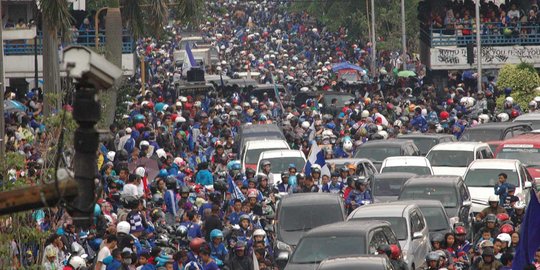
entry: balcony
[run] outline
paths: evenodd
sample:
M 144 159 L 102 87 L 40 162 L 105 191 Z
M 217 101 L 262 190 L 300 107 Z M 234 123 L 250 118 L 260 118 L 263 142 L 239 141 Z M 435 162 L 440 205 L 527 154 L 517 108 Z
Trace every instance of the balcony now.
M 33 36 L 35 35 L 35 29 L 29 37 L 27 32 L 32 30 L 4 30 L 4 53 L 6 56 L 27 55 L 33 55 L 35 49 Z M 90 47 L 95 47 L 96 31 L 92 30 L 87 32 L 78 32 L 73 38 L 73 42 L 68 44 L 62 44 L 66 46 L 70 44 L 75 44 Z M 134 52 L 134 40 L 128 31 L 124 30 L 123 33 L 122 54 L 130 54 Z M 37 51 L 38 55 L 42 55 L 42 31 L 37 31 Z M 98 31 L 99 39 L 99 43 L 102 45 L 106 43 L 105 35 L 105 31 Z

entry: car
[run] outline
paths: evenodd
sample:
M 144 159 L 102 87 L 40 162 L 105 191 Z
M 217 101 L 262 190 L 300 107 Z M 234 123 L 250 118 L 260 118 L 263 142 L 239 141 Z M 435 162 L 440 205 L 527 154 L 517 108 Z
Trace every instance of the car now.
M 540 179 L 540 133 L 530 133 L 528 134 L 524 134 L 505 141 L 495 150 L 495 156 L 499 159 L 518 159 L 525 166 L 532 177 L 536 179 Z
M 340 112 L 348 103 L 350 101 L 355 99 L 354 95 L 350 93 L 341 92 L 329 91 L 323 91 L 323 97 L 321 101 L 322 106 L 321 111 L 324 113 L 332 113 L 332 111 L 328 109 L 330 108 L 333 100 L 335 99 L 336 101 L 336 109 Z
M 470 226 L 470 222 L 469 218 L 471 205 L 472 205 L 471 196 L 467 187 L 462 177 L 460 176 L 449 175 L 445 176 L 441 175 L 435 175 L 431 176 L 416 176 L 411 178 L 405 182 L 398 198 L 398 200 L 422 200 L 426 199 L 431 200 L 439 200 L 443 205 L 447 214 L 451 219 L 457 217 L 458 222 L 463 222 L 466 226 Z
M 468 168 L 464 178 L 466 184 L 472 197 L 472 211 L 475 213 L 481 212 L 485 207 L 489 206 L 488 201 L 489 196 L 494 194 L 494 187 L 498 181 L 498 176 L 500 173 L 504 173 L 508 175 L 507 183 L 510 183 L 516 186 L 515 196 L 526 202 L 529 193 L 527 189 L 531 187 L 533 179 L 529 174 L 524 165 L 518 159 L 492 159 L 490 160 L 477 160 L 472 162 Z
M 453 142 L 451 143 L 444 143 L 434 146 L 428 153 L 426 157 L 430 162 L 434 175 L 454 175 L 463 176 L 465 173 L 467 168 L 471 162 L 477 159 L 493 159 L 493 154 L 488 144 L 477 142 Z
M 276 213 L 277 221 L 275 225 L 276 238 L 274 250 L 276 257 L 276 262 L 281 266 L 285 265 L 291 253 L 293 252 L 301 237 L 309 230 L 324 225 L 344 221 L 346 217 L 345 207 L 342 199 L 338 194 L 316 193 L 301 193 L 286 196 L 281 199 L 278 204 Z
M 402 250 L 403 258 L 409 267 L 409 269 L 414 269 L 419 266 L 424 262 L 424 257 L 431 249 L 428 226 L 421 209 L 415 203 L 398 201 L 390 203 L 377 203 L 360 207 L 351 212 L 347 218 L 348 221 L 355 220 L 384 220 L 389 222 L 392 229 L 400 243 Z
M 496 153 L 496 150 L 499 146 L 505 142 L 504 140 L 500 140 L 496 141 L 486 141 L 485 144 L 486 142 L 489 146 L 494 156 L 495 159 L 497 155 Z
M 371 192 L 375 203 L 382 202 L 392 202 L 397 200 L 402 187 L 405 182 L 410 178 L 417 175 L 412 173 L 385 173 L 375 174 L 370 182 L 371 188 Z
M 311 230 L 304 235 L 300 240 L 297 247 L 286 265 L 285 270 L 314 270 L 323 260 L 337 256 L 353 256 L 371 254 L 376 254 L 379 246 L 383 244 L 389 245 L 393 244 L 400 245 L 388 222 L 379 220 L 370 220 L 368 221 L 354 221 L 340 222 L 318 227 Z
M 511 138 L 516 136 L 522 134 L 532 131 L 532 127 L 529 123 L 511 122 L 491 122 L 466 128 L 459 140 L 462 141 L 470 141 L 483 142 L 488 141 L 503 140 Z
M 337 170 L 344 167 L 349 164 L 353 164 L 356 165 L 356 170 L 355 175 L 366 178 L 369 178 L 378 172 L 371 160 L 364 158 L 340 158 L 336 159 L 329 159 L 325 161 L 331 167 Z
M 540 113 L 538 112 L 531 112 L 533 113 L 529 113 L 523 114 L 517 117 L 513 120 L 513 122 L 518 123 L 526 123 L 530 124 L 533 129 L 540 129 Z
M 316 270 L 358 270 L 360 265 L 362 270 L 393 270 L 394 268 L 387 255 L 360 255 L 358 256 L 353 256 L 335 257 L 326 259 L 321 262 Z
M 241 161 L 243 171 L 248 168 L 254 169 L 256 172 L 259 159 L 262 152 L 273 150 L 290 150 L 288 143 L 284 140 L 278 139 L 258 139 L 260 140 L 247 141 L 242 152 Z
M 434 175 L 429 161 L 427 158 L 420 156 L 400 156 L 398 157 L 389 157 L 385 159 L 382 163 L 380 171 L 381 173 L 392 172 L 408 173 L 412 173 L 420 175 Z
M 275 139 L 286 140 L 282 130 L 275 124 L 255 124 L 257 125 L 249 124 L 242 124 L 239 129 L 238 134 L 235 138 L 236 151 L 240 154 L 243 149 L 247 141 L 266 139 Z
M 261 161 L 265 160 L 270 161 L 271 165 L 271 169 L 270 170 L 274 179 L 271 182 L 275 183 L 276 181 L 281 179 L 281 174 L 283 171 L 287 171 L 290 165 L 294 164 L 297 169 L 305 168 L 304 167 L 306 163 L 306 158 L 303 152 L 299 150 L 273 150 L 269 151 L 261 152 L 257 166 L 257 173 L 262 172 L 262 168 Z
M 453 142 L 457 141 L 456 137 L 451 134 L 429 133 L 412 133 L 410 134 L 399 135 L 398 138 L 401 139 L 413 140 L 413 141 L 418 148 L 422 156 L 426 155 L 432 147 L 440 143 L 449 142 Z
M 420 152 L 412 140 L 391 139 L 389 140 L 377 140 L 369 141 L 360 145 L 357 150 L 354 156 L 356 158 L 366 158 L 371 160 L 377 169 L 379 171 L 383 161 L 385 158 L 393 156 L 419 156 Z
M 413 200 L 407 201 L 405 200 L 401 202 L 415 203 L 421 210 L 427 223 L 430 235 L 430 239 L 432 239 L 432 236 L 436 234 L 444 235 L 447 233 L 451 233 L 453 227 L 458 221 L 456 217 L 452 218 L 449 218 L 443 205 L 439 200 Z

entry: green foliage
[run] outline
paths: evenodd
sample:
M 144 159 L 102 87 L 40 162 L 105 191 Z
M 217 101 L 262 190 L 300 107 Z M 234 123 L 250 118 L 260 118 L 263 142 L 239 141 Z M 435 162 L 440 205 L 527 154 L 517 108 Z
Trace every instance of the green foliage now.
M 69 33 L 71 25 L 73 18 L 70 13 L 67 0 L 49 0 L 45 1 L 40 1 L 40 5 L 41 11 L 43 15 L 43 19 L 49 22 L 53 29 L 62 34 L 60 35 L 67 40 L 70 36 L 65 33 Z
M 124 115 L 129 114 L 127 102 L 132 101 L 133 97 L 137 95 L 139 91 L 134 87 L 126 81 L 126 82 L 119 87 L 117 100 L 115 118 L 115 122 L 120 125 L 123 124 L 128 124 L 126 119 L 124 119 Z
M 528 108 L 528 103 L 535 97 L 534 89 L 540 85 L 540 77 L 534 67 L 527 63 L 522 63 L 518 65 L 513 65 L 509 64 L 500 69 L 497 83 L 499 89 L 512 88 L 512 93 L 511 95 L 516 102 L 523 108 Z M 502 108 L 504 101 L 504 96 L 497 99 L 497 104 L 499 108 Z

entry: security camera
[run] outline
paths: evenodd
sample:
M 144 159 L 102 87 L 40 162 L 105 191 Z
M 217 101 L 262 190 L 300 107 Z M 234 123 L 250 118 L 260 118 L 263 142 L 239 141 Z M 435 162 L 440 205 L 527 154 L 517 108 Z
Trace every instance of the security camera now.
M 88 48 L 83 46 L 69 46 L 63 50 L 63 69 L 69 72 L 69 76 L 79 80 L 79 81 L 84 80 L 93 85 L 98 89 L 107 89 L 114 85 L 115 81 L 122 76 L 122 70 L 107 60 L 99 54 L 94 52 Z

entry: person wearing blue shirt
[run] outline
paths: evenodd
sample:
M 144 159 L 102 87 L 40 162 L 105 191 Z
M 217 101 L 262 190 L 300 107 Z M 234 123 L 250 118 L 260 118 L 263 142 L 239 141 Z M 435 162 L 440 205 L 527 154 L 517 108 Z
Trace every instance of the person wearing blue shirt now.
M 178 211 L 178 205 L 176 189 L 176 178 L 172 177 L 168 177 L 166 181 L 167 189 L 164 195 L 164 199 L 166 206 L 166 220 L 167 224 L 172 225 L 176 222 L 176 219 Z
M 498 176 L 498 182 L 494 187 L 494 193 L 499 196 L 499 204 L 500 206 L 504 205 L 506 198 L 508 194 L 508 190 L 509 184 L 507 183 L 507 179 L 508 177 L 506 173 L 500 173 Z
M 210 241 L 211 256 L 219 266 L 223 266 L 225 260 L 228 254 L 228 251 L 223 242 L 223 238 L 224 238 L 222 231 L 218 229 L 215 229 L 211 231 L 210 235 L 211 243 Z
M 228 218 L 231 225 L 235 225 L 239 224 L 240 216 L 244 214 L 245 214 L 242 210 L 241 212 L 242 206 L 242 201 L 239 199 L 235 199 L 233 203 L 233 211 L 229 214 Z
M 351 211 L 362 205 L 369 204 L 373 202 L 373 199 L 369 190 L 367 190 L 365 180 L 363 179 L 358 179 L 355 181 L 355 185 L 356 189 L 350 192 L 345 202 L 350 211 Z
M 183 222 L 179 225 L 185 225 L 188 230 L 187 235 L 189 240 L 190 239 L 197 238 L 197 237 L 201 238 L 203 237 L 202 235 L 201 228 L 199 224 L 193 222 L 193 221 L 195 217 L 195 213 L 191 211 L 184 213 Z
M 203 270 L 219 270 L 219 268 L 217 264 L 214 259 L 210 256 L 211 252 L 210 247 L 207 245 L 203 245 L 200 250 L 200 255 L 202 262 Z
M 332 193 L 342 193 L 344 186 L 339 180 L 339 173 L 337 172 L 333 172 L 331 177 L 331 181 L 325 185 L 323 185 L 322 190 L 323 192 Z
M 212 174 L 208 169 L 208 163 L 204 162 L 200 164 L 199 165 L 199 171 L 197 172 L 196 179 L 196 183 L 204 186 L 211 185 L 213 185 L 213 178 Z
M 420 107 L 416 107 L 415 110 L 415 115 L 414 117 L 411 121 L 411 125 L 418 130 L 424 133 L 425 132 L 428 130 L 428 125 L 427 121 L 423 115 L 421 113 L 422 109 Z

